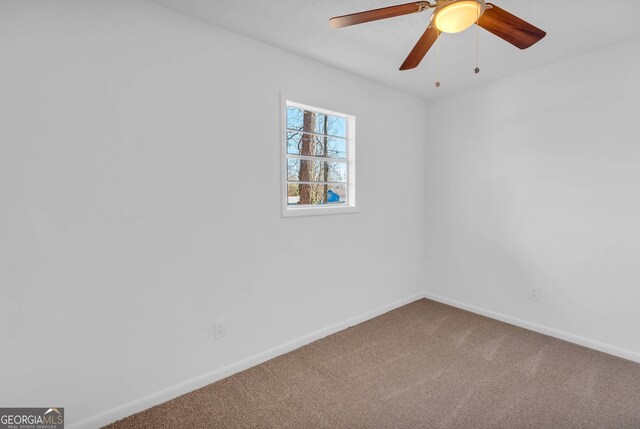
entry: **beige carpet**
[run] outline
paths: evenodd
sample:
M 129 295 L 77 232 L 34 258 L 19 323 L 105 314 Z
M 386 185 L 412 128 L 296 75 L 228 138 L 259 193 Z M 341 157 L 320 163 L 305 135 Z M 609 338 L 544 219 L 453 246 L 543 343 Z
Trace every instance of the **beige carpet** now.
M 112 424 L 109 428 L 432 428 L 640 428 L 640 364 L 614 357 L 431 301 L 423 299 L 328 337 L 238 374 Z

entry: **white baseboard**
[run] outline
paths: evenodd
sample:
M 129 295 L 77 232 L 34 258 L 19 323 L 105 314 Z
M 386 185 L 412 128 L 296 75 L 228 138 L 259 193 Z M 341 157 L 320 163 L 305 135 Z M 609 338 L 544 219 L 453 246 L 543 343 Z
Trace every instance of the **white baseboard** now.
M 640 353 L 629 350 L 577 335 L 515 317 L 493 311 L 440 296 L 425 292 L 424 297 L 445 304 L 501 321 L 533 331 L 547 335 L 602 352 L 640 363 Z
M 262 363 L 273 358 L 301 347 L 307 344 L 360 323 L 417 300 L 425 297 L 424 293 L 419 293 L 332 325 L 239 361 L 149 395 L 108 410 L 98 414 L 68 425 L 68 429 L 95 429 L 177 397 Z

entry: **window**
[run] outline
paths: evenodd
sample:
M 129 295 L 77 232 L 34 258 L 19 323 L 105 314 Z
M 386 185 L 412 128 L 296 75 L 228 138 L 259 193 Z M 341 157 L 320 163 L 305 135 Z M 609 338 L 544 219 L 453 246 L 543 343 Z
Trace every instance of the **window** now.
M 293 102 L 288 100 L 284 102 L 283 139 L 283 215 L 288 216 L 355 212 L 355 117 Z

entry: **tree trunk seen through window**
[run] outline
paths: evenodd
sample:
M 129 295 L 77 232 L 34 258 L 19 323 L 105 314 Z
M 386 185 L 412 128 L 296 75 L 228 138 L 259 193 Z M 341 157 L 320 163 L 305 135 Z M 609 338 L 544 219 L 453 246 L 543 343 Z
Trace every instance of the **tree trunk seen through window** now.
M 315 156 L 315 136 L 311 134 L 302 134 L 301 147 L 301 155 Z M 300 160 L 299 177 L 299 181 L 304 182 L 308 182 L 313 180 L 313 161 L 304 160 Z M 299 204 L 313 204 L 312 186 L 308 184 L 299 184 Z M 316 113 L 305 110 L 303 118 L 303 130 L 315 131 Z
M 328 116 L 324 114 L 323 129 L 323 155 L 326 159 L 328 155 L 328 136 L 327 138 L 328 130 Z M 326 183 L 328 180 L 329 174 L 329 164 L 325 162 L 323 165 L 323 179 Z M 322 202 L 326 203 L 328 192 L 328 185 L 326 184 L 323 187 L 323 193 L 321 197 Z

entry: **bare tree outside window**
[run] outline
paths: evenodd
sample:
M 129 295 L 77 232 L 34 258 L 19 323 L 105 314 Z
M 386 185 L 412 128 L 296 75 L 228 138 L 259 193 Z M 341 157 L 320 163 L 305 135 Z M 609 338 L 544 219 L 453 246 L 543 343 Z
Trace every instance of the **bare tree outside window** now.
M 315 155 L 315 136 L 308 134 L 302 134 L 301 143 L 300 154 L 303 155 L 311 156 Z M 311 181 L 313 177 L 312 172 L 313 165 L 311 161 L 307 160 L 300 160 L 299 179 L 300 182 L 307 182 Z M 306 184 L 299 185 L 299 204 L 312 204 L 315 199 L 310 185 Z M 303 128 L 307 130 L 311 129 L 316 120 L 316 113 L 304 110 L 303 113 Z
M 286 123 L 287 131 L 287 186 L 288 190 L 287 205 L 336 205 L 345 204 L 347 199 L 347 180 L 348 174 L 347 153 L 348 143 L 347 128 L 348 124 L 346 117 L 334 116 L 299 107 L 287 106 L 287 118 Z

